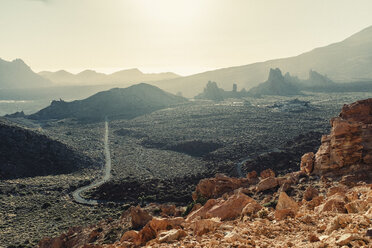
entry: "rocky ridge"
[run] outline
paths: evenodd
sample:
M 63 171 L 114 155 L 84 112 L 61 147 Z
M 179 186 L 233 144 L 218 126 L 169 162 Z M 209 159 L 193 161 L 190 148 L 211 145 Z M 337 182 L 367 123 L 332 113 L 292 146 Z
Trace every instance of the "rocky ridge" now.
M 66 233 L 54 238 L 45 238 L 39 242 L 39 247 L 83 247 L 87 248 L 116 247 L 193 247 L 370 247 L 372 240 L 372 185 L 370 176 L 361 177 L 356 175 L 370 175 L 372 161 L 368 159 L 371 124 L 372 98 L 344 106 L 339 117 L 333 119 L 331 133 L 326 137 L 331 141 L 323 143 L 316 154 L 308 153 L 302 157 L 300 170 L 279 177 L 270 169 L 262 171 L 259 175 L 255 171 L 249 172 L 245 178 L 231 178 L 220 174 L 213 178 L 207 178 L 200 181 L 193 194 L 193 202 L 187 208 L 177 207 L 173 205 L 161 205 L 151 204 L 143 208 L 133 207 L 123 213 L 119 220 L 110 219 L 93 226 L 72 228 Z M 341 134 L 337 130 L 338 124 L 345 129 Z M 324 153 L 324 147 L 328 149 L 329 153 Z

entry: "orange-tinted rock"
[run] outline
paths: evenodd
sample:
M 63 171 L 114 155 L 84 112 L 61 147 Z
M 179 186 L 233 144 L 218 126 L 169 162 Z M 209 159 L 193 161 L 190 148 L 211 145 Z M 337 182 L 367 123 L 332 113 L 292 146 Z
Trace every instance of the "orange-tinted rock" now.
M 244 215 L 250 216 L 256 213 L 263 208 L 262 207 L 262 206 L 255 201 L 251 201 L 253 202 L 248 203 L 243 209 L 241 214 Z
M 132 227 L 135 229 L 141 228 L 142 227 L 146 225 L 152 218 L 152 216 L 148 214 L 145 210 L 142 210 L 140 206 L 135 206 L 137 207 L 133 207 L 130 212 L 131 218 Z
M 203 219 L 195 221 L 192 225 L 194 235 L 200 236 L 206 233 L 213 231 L 217 230 L 216 229 L 221 223 L 220 219 L 216 218 L 211 218 L 213 219 Z
M 319 196 L 315 197 L 310 201 L 306 203 L 307 208 L 311 210 L 314 210 L 314 208 L 322 204 L 324 200 L 324 197 L 322 196 Z
M 315 158 L 315 154 L 313 152 L 309 152 L 309 153 L 304 154 L 301 158 L 300 170 L 306 173 L 306 174 L 310 174 L 313 170 Z
M 64 241 L 59 237 L 55 238 L 51 238 L 53 239 L 47 238 L 45 238 L 40 241 L 38 245 L 39 247 L 40 248 L 64 248 Z
M 193 195 L 193 200 L 197 200 L 198 197 L 203 197 L 207 199 L 216 198 L 220 197 L 225 193 L 231 192 L 239 188 L 244 187 L 248 187 L 252 182 L 247 178 L 231 178 L 226 176 L 222 174 L 217 174 L 215 178 L 211 178 L 203 179 L 199 182 Z
M 125 232 L 122 236 L 120 240 L 120 242 L 128 241 L 129 242 L 134 242 L 132 243 L 137 242 L 135 241 L 139 239 L 139 236 L 138 231 L 132 230 Z
M 292 209 L 278 209 L 280 210 L 275 210 L 275 214 L 274 215 L 276 220 L 282 220 L 288 217 L 290 217 L 294 218 L 295 216 L 295 211 Z
M 174 204 L 170 205 L 167 205 L 165 204 L 160 206 L 161 211 L 161 215 L 166 216 L 175 216 L 176 212 L 176 206 Z
M 320 241 L 320 239 L 314 234 L 310 234 L 309 236 L 309 240 L 311 243 Z
M 372 98 L 368 98 L 370 99 L 362 100 L 358 101 L 351 104 L 345 104 L 342 109 L 340 116 L 341 118 L 346 119 L 350 121 L 361 122 L 365 124 L 372 124 Z
M 190 213 L 186 220 L 188 223 L 198 217 L 203 219 L 208 218 L 218 217 L 222 220 L 227 220 L 234 219 L 240 216 L 244 207 L 249 203 L 256 203 L 253 199 L 238 191 L 234 194 L 230 196 L 227 200 L 220 198 L 217 200 L 212 199 L 208 200 L 206 204 L 201 208 L 194 212 Z
M 344 106 L 339 117 L 333 118 L 331 121 L 331 134 L 322 137 L 322 143 L 318 151 L 315 156 L 314 170 L 313 173 L 317 174 L 336 175 L 336 176 L 348 174 L 359 173 L 370 179 L 371 179 L 372 175 L 368 174 L 372 169 L 372 126 L 370 113 L 372 112 L 372 99 L 369 99 L 360 101 Z
M 278 182 L 277 178 L 270 177 L 262 180 L 258 183 L 256 187 L 256 191 L 259 192 L 274 188 L 278 186 Z
M 159 243 L 169 242 L 173 242 L 174 241 L 179 240 L 187 235 L 185 231 L 181 229 L 171 229 L 171 230 L 163 232 L 162 232 L 159 234 L 157 240 L 158 238 Z
M 339 194 L 336 194 L 326 199 L 325 203 L 322 204 L 315 208 L 315 211 L 320 212 L 320 213 L 323 212 L 329 211 L 339 213 L 346 213 L 346 209 L 345 206 L 346 202 L 345 201 L 345 197 Z
M 256 179 L 258 176 L 256 171 L 250 171 L 252 172 L 248 172 L 246 176 L 248 179 Z
M 348 213 L 365 213 L 369 208 L 370 207 L 367 201 L 359 200 L 355 200 L 345 205 L 345 209 L 346 208 Z
M 263 179 L 271 177 L 275 177 L 275 173 L 274 171 L 270 169 L 265 169 L 267 170 L 263 170 L 260 174 L 261 179 Z
M 187 216 L 186 221 L 189 222 L 198 217 L 205 218 L 207 212 L 214 206 L 219 202 L 215 199 L 209 199 L 205 204 L 204 206 L 200 208 L 193 212 L 192 212 Z
M 276 206 L 276 210 L 290 209 L 291 210 L 295 212 L 299 209 L 299 205 L 291 198 L 284 192 L 281 192 L 279 196 L 278 202 Z
M 239 193 L 231 196 L 225 201 L 220 202 L 220 203 L 214 206 L 206 213 L 206 218 L 210 218 L 217 217 L 221 219 L 222 220 L 231 220 L 236 218 L 240 216 L 244 207 L 249 203 L 254 202 L 255 202 L 253 199 L 241 193 Z
M 318 191 L 314 188 L 314 187 L 310 186 L 305 190 L 303 197 L 303 199 L 307 201 L 311 201 L 311 200 L 319 195 Z

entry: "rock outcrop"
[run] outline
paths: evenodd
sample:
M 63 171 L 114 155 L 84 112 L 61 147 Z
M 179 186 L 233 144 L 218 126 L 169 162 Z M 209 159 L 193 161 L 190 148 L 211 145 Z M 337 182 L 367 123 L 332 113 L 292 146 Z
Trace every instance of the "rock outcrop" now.
M 312 174 L 341 176 L 342 175 L 353 175 L 363 177 L 368 180 L 372 180 L 372 99 L 367 99 L 344 106 L 339 116 L 331 120 L 331 131 L 329 135 L 324 135 L 321 141 L 322 143 L 315 156 Z
M 296 85 L 292 84 L 292 82 L 288 81 L 287 81 L 285 77 L 283 77 L 281 70 L 278 68 L 274 69 L 270 69 L 269 76 L 267 81 L 262 83 L 255 87 L 251 88 L 248 92 L 253 95 L 277 95 L 282 96 L 301 95 L 301 93 L 297 87 Z

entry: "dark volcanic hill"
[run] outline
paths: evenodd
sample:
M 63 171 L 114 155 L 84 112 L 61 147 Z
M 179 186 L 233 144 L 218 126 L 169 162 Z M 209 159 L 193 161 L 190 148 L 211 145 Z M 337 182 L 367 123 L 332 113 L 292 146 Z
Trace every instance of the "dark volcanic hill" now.
M 27 65 L 20 59 L 16 59 L 10 62 L 0 59 L 0 89 L 28 88 L 42 87 L 51 86 L 52 83 L 48 80 L 33 72 L 28 65 Z
M 70 173 L 85 167 L 95 166 L 95 162 L 91 159 L 85 156 L 62 143 L 51 139 L 44 135 L 22 128 L 11 123 L 4 119 L 0 119 L 0 179 L 18 178 L 38 176 L 53 175 Z
M 29 116 L 32 119 L 37 119 L 41 120 L 50 119 L 54 119 L 75 118 L 81 120 L 102 120 L 106 116 L 112 119 L 117 119 L 119 118 L 128 119 L 148 113 L 177 104 L 188 101 L 185 98 L 167 93 L 157 87 L 143 83 L 125 88 L 114 88 L 110 90 L 100 92 L 83 100 L 78 100 L 70 102 L 66 102 L 62 100 L 58 101 L 53 101 L 50 106 L 43 109 L 36 113 Z
M 270 69 L 270 71 L 269 76 L 267 81 L 249 90 L 249 93 L 253 95 L 274 95 L 285 96 L 300 95 L 301 93 L 297 87 L 297 86 L 293 84 L 283 76 L 281 71 L 277 68 L 275 69 Z
M 293 75 L 302 78 L 306 78 L 309 70 L 314 70 L 328 77 L 336 82 L 353 82 L 364 81 L 372 79 L 372 25 L 342 41 L 323 47 L 317 48 L 308 52 L 292 57 L 277 59 L 240 66 L 220 69 L 160 82 L 156 83 L 156 85 L 169 92 L 175 93 L 180 91 L 185 97 L 192 97 L 202 91 L 206 82 L 210 80 L 217 82 L 219 86 L 226 90 L 230 88 L 233 83 L 237 83 L 238 87 L 249 89 L 257 85 L 265 80 L 267 72 L 270 68 L 279 68 L 284 72 L 289 72 Z

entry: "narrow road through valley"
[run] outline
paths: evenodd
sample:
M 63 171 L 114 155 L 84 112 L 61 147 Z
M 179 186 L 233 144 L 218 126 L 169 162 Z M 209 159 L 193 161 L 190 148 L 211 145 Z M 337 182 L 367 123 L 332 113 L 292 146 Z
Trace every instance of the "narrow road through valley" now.
M 95 187 L 97 187 L 101 185 L 110 179 L 111 175 L 111 159 L 109 145 L 109 123 L 107 118 L 106 116 L 105 123 L 104 148 L 105 162 L 105 164 L 103 168 L 103 176 L 101 179 L 90 184 L 77 189 L 72 193 L 73 199 L 78 203 L 89 205 L 98 205 L 96 204 L 107 202 L 105 201 L 96 200 L 90 199 L 86 199 L 81 196 L 81 192 L 82 193 Z

